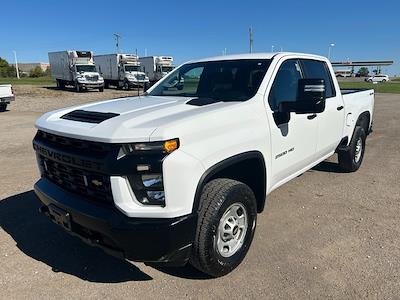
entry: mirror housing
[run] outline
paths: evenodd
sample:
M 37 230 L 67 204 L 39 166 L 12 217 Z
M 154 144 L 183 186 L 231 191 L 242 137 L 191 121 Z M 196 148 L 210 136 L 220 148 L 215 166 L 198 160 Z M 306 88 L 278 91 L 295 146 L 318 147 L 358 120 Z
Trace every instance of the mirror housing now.
M 322 113 L 325 109 L 325 103 L 326 95 L 325 84 L 324 79 L 298 79 L 298 85 L 297 100 L 294 102 L 280 102 L 278 110 L 280 112 L 294 112 L 298 114 L 317 113 Z

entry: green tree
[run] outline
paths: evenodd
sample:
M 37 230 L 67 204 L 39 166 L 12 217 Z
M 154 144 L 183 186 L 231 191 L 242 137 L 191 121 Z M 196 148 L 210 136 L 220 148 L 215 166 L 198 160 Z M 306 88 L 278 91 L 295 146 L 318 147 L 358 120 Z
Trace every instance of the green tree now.
M 369 73 L 369 71 L 367 67 L 362 67 L 358 70 L 357 74 L 359 74 L 359 76 L 363 77 L 367 77 Z
M 30 77 L 34 77 L 35 78 L 44 76 L 44 73 L 41 67 L 39 66 L 37 66 L 31 70 L 29 75 Z
M 4 58 L 3 60 L 0 56 L 0 77 L 12 77 L 16 76 L 16 71 L 14 66 L 9 65 L 9 64 Z

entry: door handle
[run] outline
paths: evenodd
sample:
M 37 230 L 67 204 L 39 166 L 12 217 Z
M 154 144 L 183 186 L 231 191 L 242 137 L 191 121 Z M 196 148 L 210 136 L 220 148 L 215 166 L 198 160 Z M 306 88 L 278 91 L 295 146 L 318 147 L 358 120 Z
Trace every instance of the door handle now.
M 343 109 L 345 107 L 343 106 L 338 106 L 337 109 L 339 111 Z
M 317 117 L 317 114 L 311 114 L 313 115 L 309 115 L 308 114 L 307 119 L 311 120 Z

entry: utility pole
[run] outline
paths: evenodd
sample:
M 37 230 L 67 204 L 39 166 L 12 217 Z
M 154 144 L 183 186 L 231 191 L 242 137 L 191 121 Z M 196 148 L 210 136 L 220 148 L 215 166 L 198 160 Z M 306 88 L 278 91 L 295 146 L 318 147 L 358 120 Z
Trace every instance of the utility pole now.
M 252 53 L 253 51 L 253 34 L 252 27 L 249 27 L 249 52 Z
M 119 41 L 121 36 L 120 35 L 119 33 L 114 33 L 115 38 L 116 42 L 117 53 L 120 53 Z
M 17 56 L 15 49 L 13 52 L 14 54 L 15 62 L 16 74 L 18 79 L 20 79 L 19 71 L 18 67 Z

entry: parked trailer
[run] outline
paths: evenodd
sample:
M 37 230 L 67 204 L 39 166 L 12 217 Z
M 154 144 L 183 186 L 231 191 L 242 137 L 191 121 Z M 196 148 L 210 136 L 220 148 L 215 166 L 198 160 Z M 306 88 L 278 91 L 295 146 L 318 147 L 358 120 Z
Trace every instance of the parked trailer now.
M 140 63 L 137 55 L 131 54 L 107 54 L 103 55 L 95 55 L 94 58 L 95 63 L 98 68 L 100 74 L 104 77 L 105 87 L 109 87 L 111 85 L 121 88 L 128 89 L 133 87 L 138 86 L 144 87 L 149 81 L 149 79 L 141 69 Z
M 79 92 L 84 89 L 98 89 L 102 92 L 104 89 L 104 81 L 97 71 L 96 67 L 93 60 L 93 51 L 83 51 L 69 50 L 67 51 L 52 52 L 48 53 L 52 76 L 56 81 L 59 88 L 65 88 L 66 85 L 71 85 Z
M 151 83 L 155 83 L 174 69 L 173 62 L 173 57 L 169 56 L 149 56 L 147 57 L 140 57 L 139 60 L 144 71 L 148 77 Z

